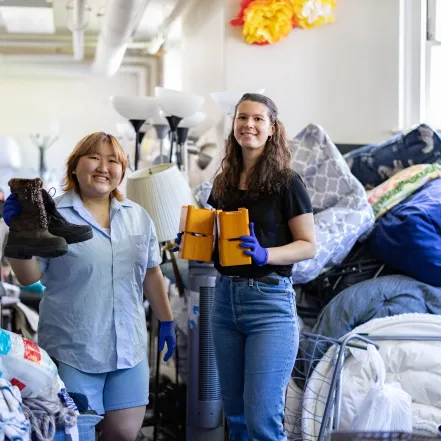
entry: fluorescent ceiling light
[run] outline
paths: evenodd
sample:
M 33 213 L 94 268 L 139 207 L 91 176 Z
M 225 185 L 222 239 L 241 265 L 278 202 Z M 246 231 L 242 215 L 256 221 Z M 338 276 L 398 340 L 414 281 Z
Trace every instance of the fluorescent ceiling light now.
M 54 22 L 53 9 L 49 7 L 20 7 L 0 6 L 0 12 L 3 18 L 3 21 L 8 33 L 37 33 L 51 34 L 55 33 L 55 26 Z

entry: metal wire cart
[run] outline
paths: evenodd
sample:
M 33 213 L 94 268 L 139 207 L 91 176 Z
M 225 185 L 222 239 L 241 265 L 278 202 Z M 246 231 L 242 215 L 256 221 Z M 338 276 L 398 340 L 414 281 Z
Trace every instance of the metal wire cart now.
M 343 365 L 345 358 L 345 352 L 348 347 L 353 347 L 366 350 L 367 344 L 372 344 L 378 348 L 378 345 L 364 337 L 354 334 L 348 336 L 341 341 L 308 333 L 302 333 L 300 337 L 299 352 L 287 394 L 285 414 L 285 430 L 290 441 L 322 441 L 329 438 L 331 432 L 339 427 L 341 396 L 341 385 L 343 381 Z M 319 362 L 326 364 L 332 375 L 323 375 L 314 369 Z M 318 406 L 323 407 L 322 420 L 318 420 L 314 413 L 308 409 Z M 310 428 L 317 425 L 321 426 L 317 437 Z M 334 351 L 327 351 L 334 346 Z M 333 353 L 330 357 L 329 353 Z
M 426 436 L 425 437 L 409 434 L 387 433 L 339 433 L 342 403 L 344 372 L 343 366 L 351 348 L 366 350 L 368 343 L 379 349 L 378 341 L 441 341 L 441 336 L 393 335 L 371 335 L 350 334 L 339 340 L 309 333 L 302 333 L 300 337 L 299 351 L 291 381 L 287 392 L 285 414 L 285 429 L 289 441 L 327 441 L 341 438 L 346 440 L 359 439 L 407 439 L 430 439 L 437 440 L 441 438 Z

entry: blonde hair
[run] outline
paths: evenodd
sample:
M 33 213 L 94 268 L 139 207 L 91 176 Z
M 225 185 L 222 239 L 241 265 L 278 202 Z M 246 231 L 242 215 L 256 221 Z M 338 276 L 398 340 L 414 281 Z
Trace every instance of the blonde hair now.
M 79 141 L 70 155 L 66 164 L 66 173 L 63 182 L 63 190 L 66 191 L 74 190 L 80 195 L 80 189 L 77 177 L 73 172 L 75 171 L 81 157 L 91 154 L 96 153 L 99 147 L 104 144 L 108 144 L 111 148 L 118 161 L 122 166 L 122 175 L 121 182 L 124 177 L 128 165 L 126 155 L 122 147 L 116 138 L 112 135 L 101 132 L 95 132 L 86 136 Z M 116 188 L 111 192 L 110 196 L 115 198 L 119 201 L 123 200 L 124 198 L 123 194 Z

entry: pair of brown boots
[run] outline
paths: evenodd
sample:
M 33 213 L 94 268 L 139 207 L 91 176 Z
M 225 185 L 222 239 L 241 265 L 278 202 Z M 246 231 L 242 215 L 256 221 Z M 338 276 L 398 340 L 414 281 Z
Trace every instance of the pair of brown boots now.
M 41 179 L 14 179 L 9 180 L 10 191 L 15 194 L 21 210 L 19 214 L 11 217 L 8 239 L 4 253 L 6 257 L 18 259 L 30 259 L 33 255 L 45 258 L 52 258 L 64 255 L 68 249 L 68 244 L 82 242 L 93 238 L 92 227 L 84 225 L 75 225 L 66 221 L 57 210 L 55 202 L 44 188 Z

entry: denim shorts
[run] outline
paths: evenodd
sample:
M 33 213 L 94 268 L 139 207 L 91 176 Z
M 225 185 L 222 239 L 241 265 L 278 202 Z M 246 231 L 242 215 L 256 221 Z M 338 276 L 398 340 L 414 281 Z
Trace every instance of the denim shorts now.
M 93 410 L 102 415 L 106 412 L 144 406 L 148 404 L 149 392 L 149 367 L 147 357 L 137 365 L 131 368 L 118 370 L 106 373 L 95 374 L 93 373 L 86 373 L 61 362 L 58 362 L 58 373 L 65 384 L 67 392 L 84 394 L 87 398 L 89 403 L 89 409 Z

